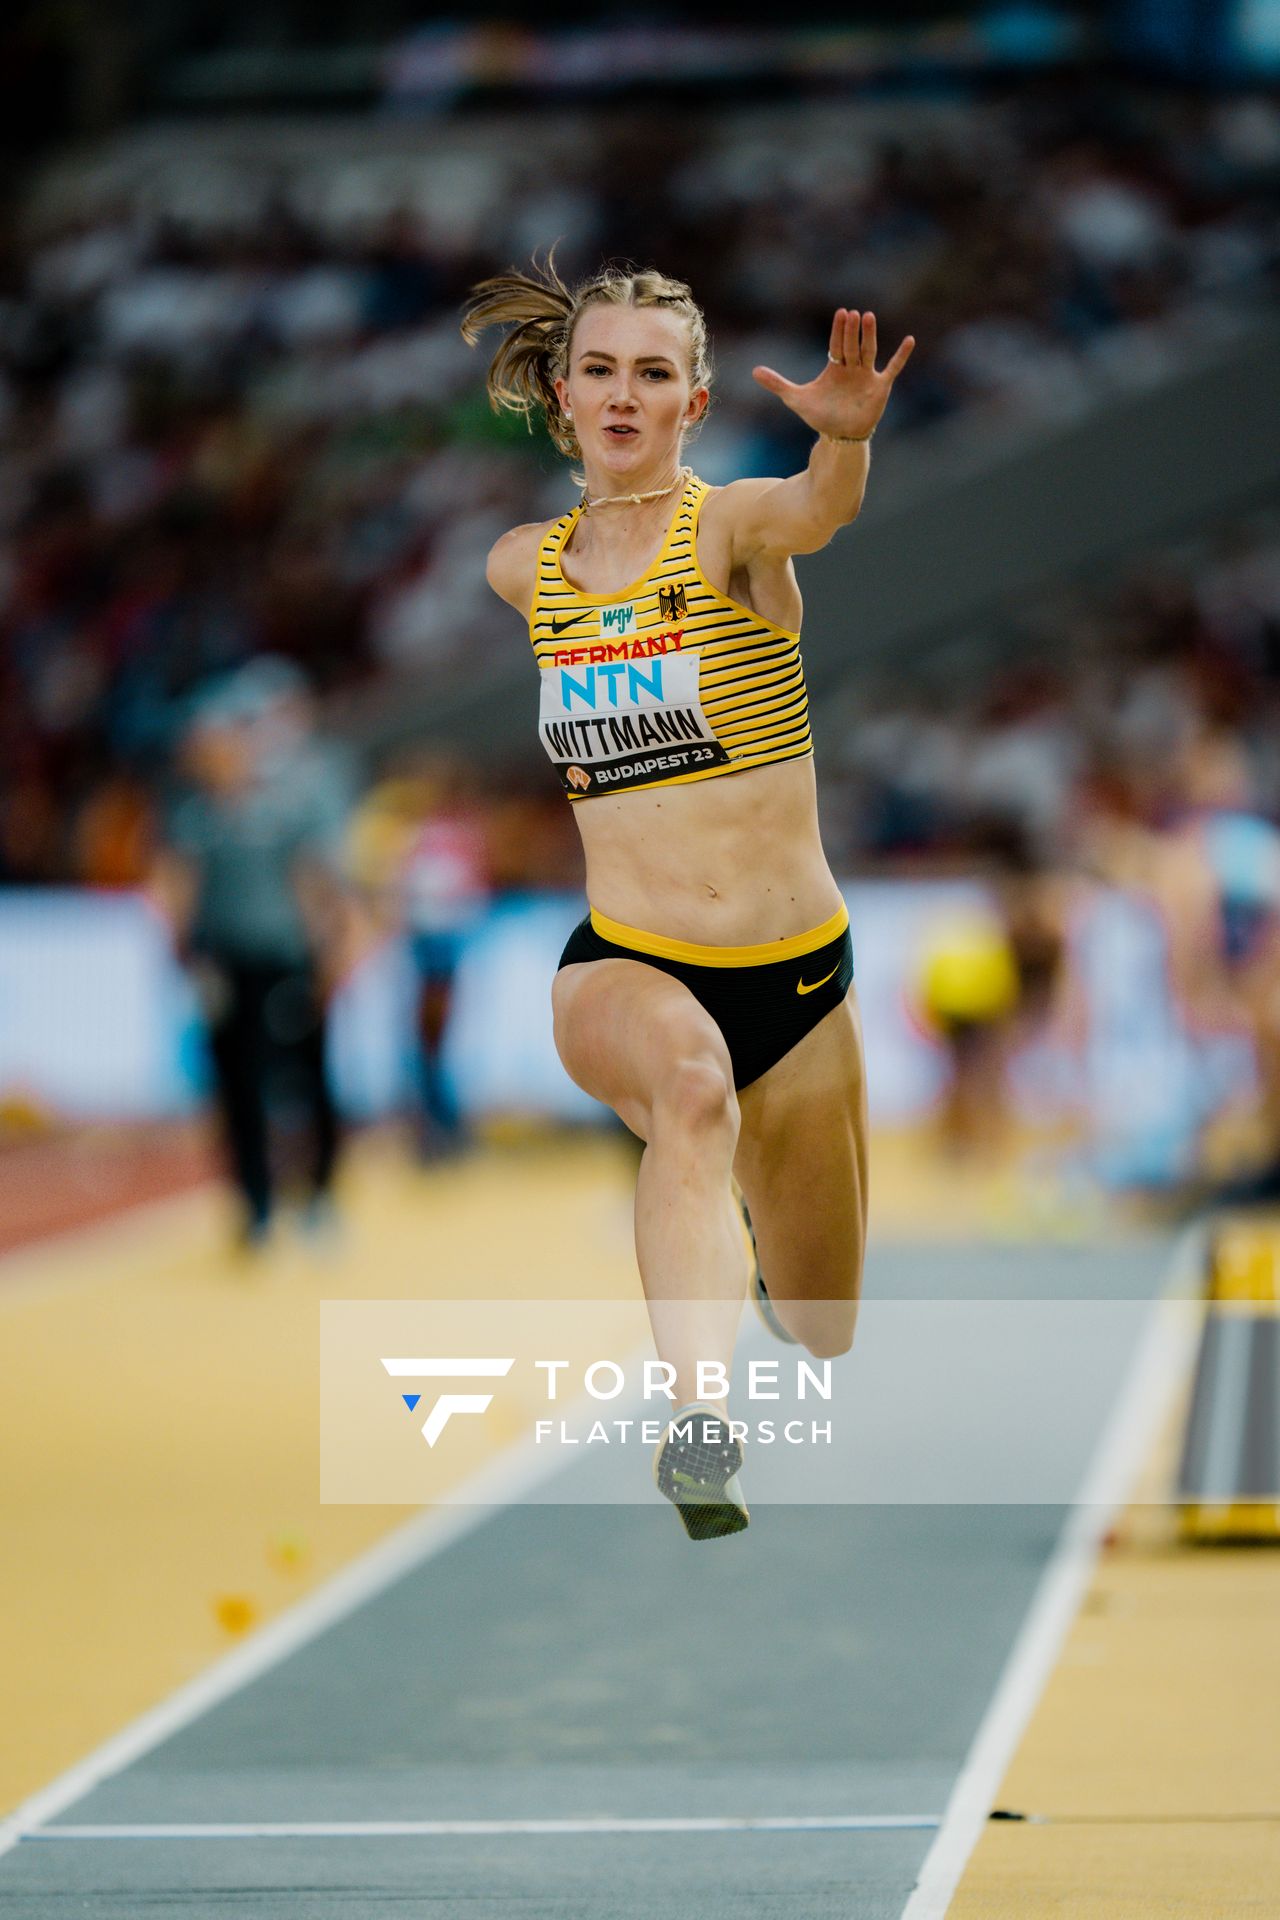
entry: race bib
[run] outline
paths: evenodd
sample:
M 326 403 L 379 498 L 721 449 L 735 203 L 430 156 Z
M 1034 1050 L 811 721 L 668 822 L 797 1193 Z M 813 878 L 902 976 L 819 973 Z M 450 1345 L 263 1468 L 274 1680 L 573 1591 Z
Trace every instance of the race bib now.
M 655 783 L 729 762 L 702 708 L 699 693 L 699 653 L 690 649 L 636 660 L 554 665 L 542 670 L 539 734 L 568 794 L 586 795 Z

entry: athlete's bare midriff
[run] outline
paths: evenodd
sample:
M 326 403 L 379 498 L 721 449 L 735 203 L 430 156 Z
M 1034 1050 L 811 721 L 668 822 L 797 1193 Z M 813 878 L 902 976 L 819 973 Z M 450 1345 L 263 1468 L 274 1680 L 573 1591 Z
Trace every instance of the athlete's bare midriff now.
M 805 932 L 829 918 L 842 905 L 842 896 L 829 869 L 820 841 L 813 759 L 808 757 L 684 784 L 602 796 L 580 802 L 573 808 L 587 859 L 587 898 L 597 911 L 629 926 L 702 945 L 753 945 Z

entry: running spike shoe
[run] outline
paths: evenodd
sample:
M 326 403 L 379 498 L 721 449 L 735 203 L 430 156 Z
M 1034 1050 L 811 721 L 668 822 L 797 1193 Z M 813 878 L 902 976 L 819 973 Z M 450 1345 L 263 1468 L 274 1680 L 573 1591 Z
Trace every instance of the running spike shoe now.
M 757 1267 L 752 1283 L 752 1297 L 757 1313 L 768 1330 L 779 1340 L 787 1344 L 800 1344 L 794 1335 L 786 1330 L 778 1318 L 766 1289 L 762 1275 Z
M 774 1337 L 787 1344 L 799 1344 L 795 1337 L 786 1330 L 778 1319 L 768 1295 L 759 1264 L 754 1232 L 747 1204 L 735 1180 L 733 1190 L 749 1246 L 752 1271 L 749 1287 L 753 1304 L 763 1324 Z
M 749 1514 L 738 1478 L 743 1458 L 742 1443 L 732 1435 L 727 1421 L 713 1408 L 694 1403 L 670 1415 L 666 1437 L 660 1442 L 654 1458 L 654 1478 L 660 1492 L 674 1504 L 689 1536 L 693 1541 L 714 1538 L 740 1531 L 748 1526 Z

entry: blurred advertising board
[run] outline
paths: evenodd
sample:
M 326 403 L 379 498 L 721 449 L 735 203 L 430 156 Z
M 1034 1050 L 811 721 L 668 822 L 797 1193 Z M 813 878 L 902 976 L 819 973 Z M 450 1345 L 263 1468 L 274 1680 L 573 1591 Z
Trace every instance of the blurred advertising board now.
M 140 896 L 21 889 L 0 895 L 0 1098 L 26 1098 L 63 1118 L 160 1116 L 188 1111 L 202 1099 L 209 1080 L 197 991 L 171 953 L 164 925 Z M 1012 1097 L 1024 1115 L 1047 1120 L 1074 1110 L 1085 1119 L 1117 1182 L 1172 1177 L 1188 1153 L 1208 1109 L 1249 1084 L 1247 1050 L 1197 1042 L 1185 1032 L 1169 995 L 1162 927 L 1135 899 L 1098 890 L 1070 935 L 1071 1018 L 1022 1047 L 1011 1064 Z M 561 949 L 585 902 L 569 893 L 501 897 L 467 939 L 456 972 L 445 1056 L 460 1105 L 471 1116 L 512 1113 L 587 1123 L 604 1115 L 563 1073 L 551 1038 L 550 989 Z M 873 1119 L 883 1125 L 906 1124 L 928 1110 L 947 1080 L 947 1058 L 922 1010 L 919 986 L 924 953 L 938 928 L 991 910 L 982 886 L 966 880 L 882 880 L 847 884 Z M 391 940 L 367 958 L 334 1003 L 328 1041 L 339 1102 L 350 1118 L 365 1121 L 405 1108 L 413 1099 L 415 974 L 408 946 Z

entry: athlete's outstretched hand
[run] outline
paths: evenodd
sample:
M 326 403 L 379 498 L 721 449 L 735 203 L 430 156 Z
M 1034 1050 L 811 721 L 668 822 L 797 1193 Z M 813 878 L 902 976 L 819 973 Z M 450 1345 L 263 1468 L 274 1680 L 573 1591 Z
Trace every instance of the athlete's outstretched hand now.
M 752 371 L 757 382 L 776 395 L 816 432 L 836 437 L 861 437 L 872 432 L 885 408 L 894 382 L 914 349 L 914 336 L 906 336 L 883 371 L 874 369 L 877 349 L 875 314 L 841 308 L 836 311 L 830 337 L 828 363 L 816 378 L 805 385 L 794 384 L 772 369 L 760 365 Z

